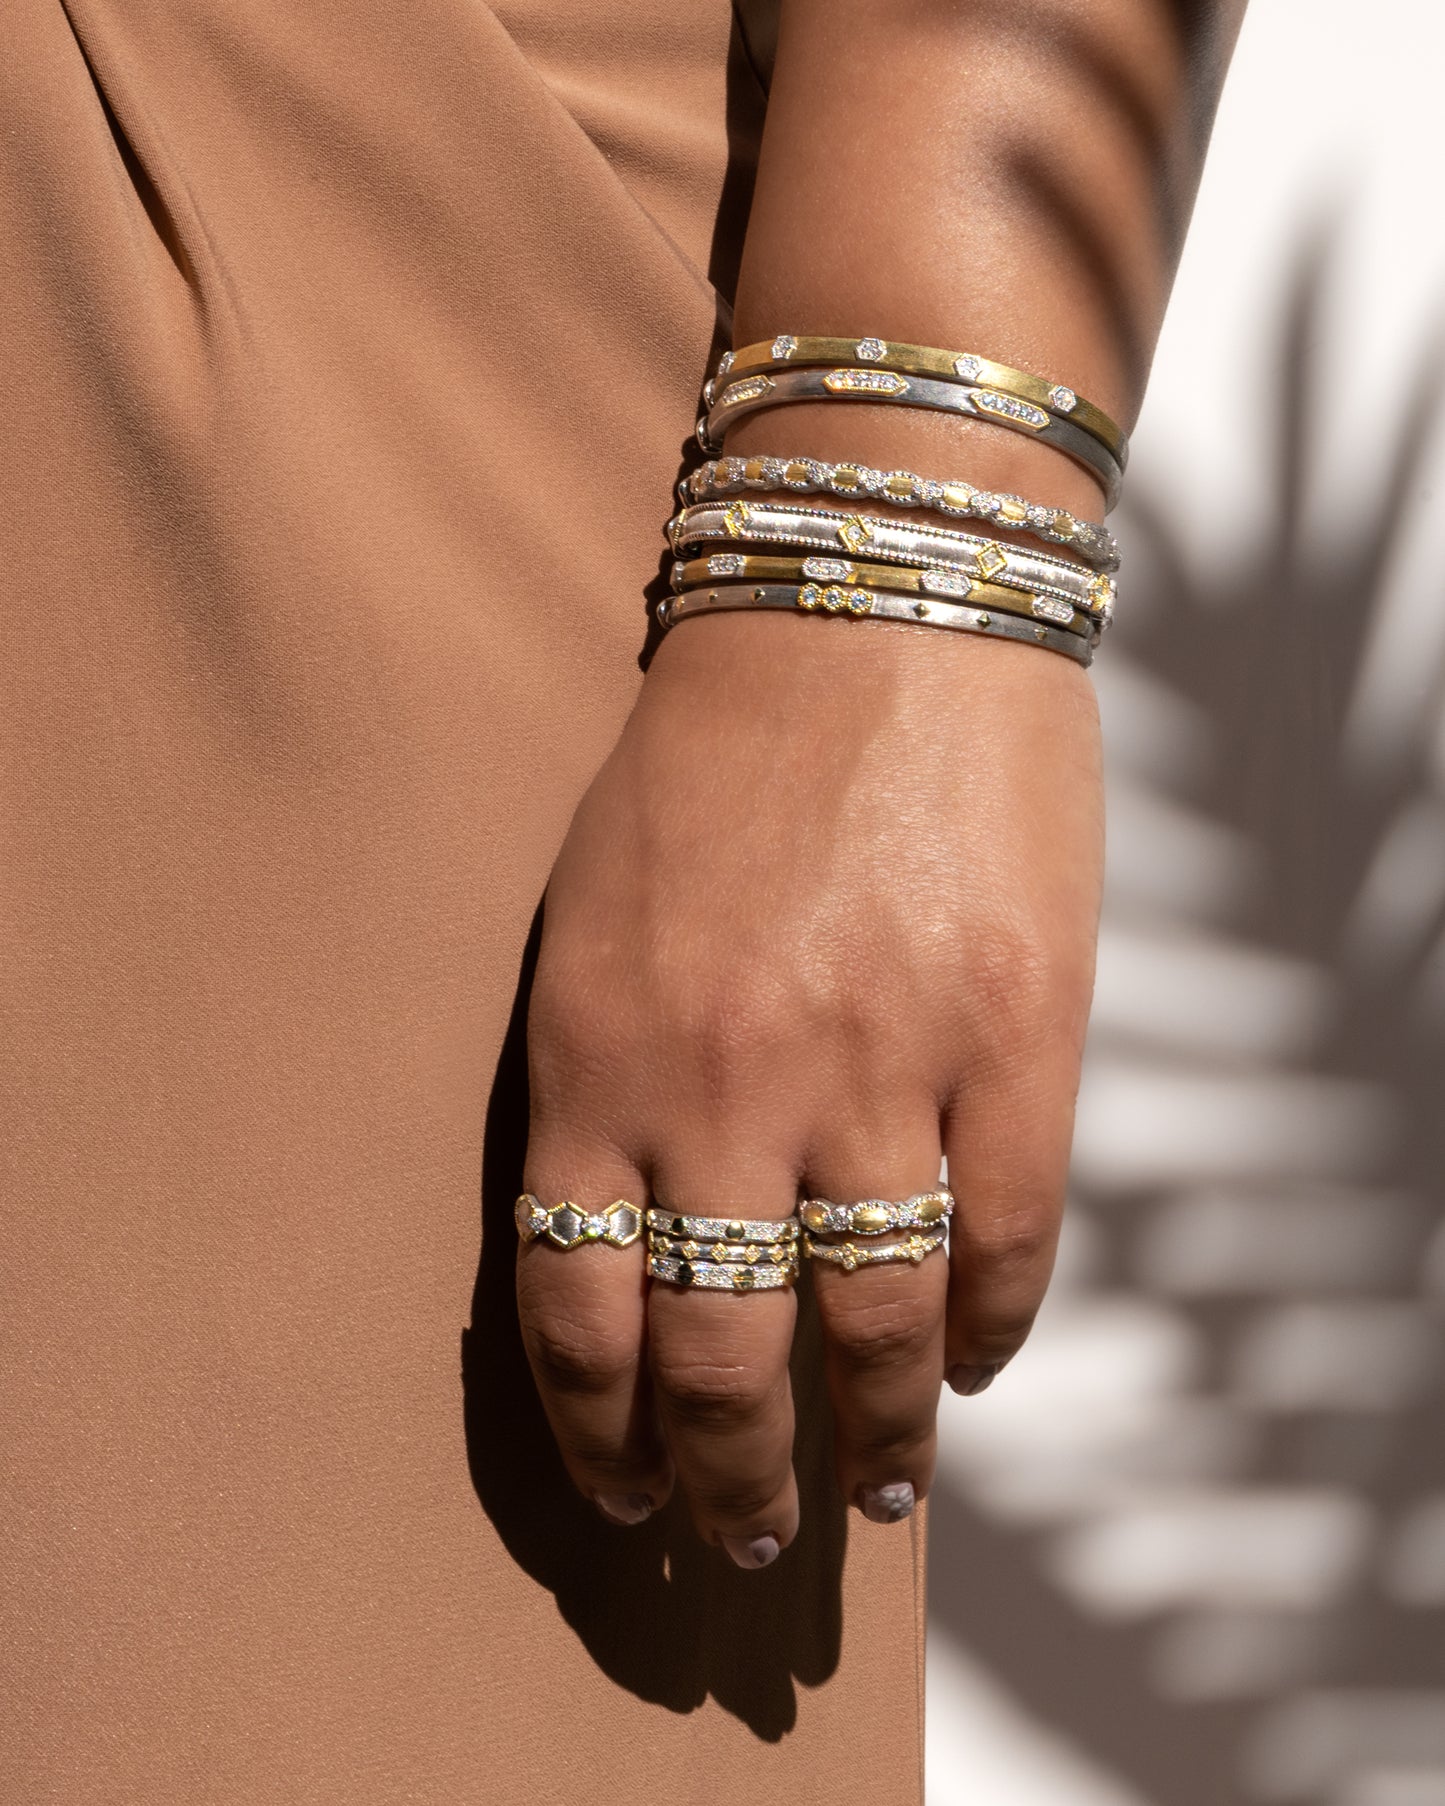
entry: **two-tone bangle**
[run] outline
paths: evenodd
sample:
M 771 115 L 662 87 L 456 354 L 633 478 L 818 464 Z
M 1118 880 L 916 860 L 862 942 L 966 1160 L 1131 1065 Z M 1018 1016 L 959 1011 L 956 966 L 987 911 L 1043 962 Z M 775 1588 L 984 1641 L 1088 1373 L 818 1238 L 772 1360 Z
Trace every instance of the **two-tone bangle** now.
M 999 608 L 983 608 L 923 598 L 913 601 L 907 595 L 842 585 L 721 583 L 712 587 L 662 598 L 655 611 L 660 626 L 670 629 L 689 616 L 718 612 L 757 610 L 821 613 L 840 618 L 870 618 L 899 621 L 1039 645 L 1087 667 L 1092 663 L 1094 636 L 1085 637 Z
M 1116 504 L 1122 487 L 1123 467 L 1116 455 L 1105 443 L 1063 416 L 1004 392 L 959 380 L 904 376 L 893 369 L 858 367 L 782 370 L 775 375 L 761 374 L 727 383 L 705 420 L 699 440 L 707 453 L 721 451 L 725 432 L 758 412 L 783 404 L 814 401 L 851 401 L 925 409 L 970 417 L 1034 437 L 1070 457 L 1096 477 L 1104 491 L 1106 512 Z
M 671 544 L 678 550 L 709 540 L 742 540 L 761 544 L 776 543 L 921 568 L 947 567 L 986 582 L 1049 596 L 1098 616 L 1105 624 L 1111 619 L 1118 595 L 1114 578 L 1052 555 L 978 535 L 832 510 L 739 500 L 729 503 L 696 504 L 683 510 L 667 527 Z M 710 574 L 719 577 L 735 574 L 734 554 L 718 553 L 711 559 Z M 806 570 L 804 576 L 848 580 L 852 574 L 848 569 Z M 834 566 L 847 561 L 834 558 L 825 561 Z
M 1043 595 L 984 581 L 955 568 L 907 570 L 826 558 L 790 559 L 759 555 L 727 554 L 693 560 L 673 567 L 673 586 L 679 595 L 716 587 L 721 579 L 749 584 L 810 586 L 820 591 L 816 604 L 810 598 L 797 604 L 805 609 L 814 606 L 826 612 L 867 613 L 875 610 L 851 606 L 852 599 L 886 593 L 909 598 L 936 598 L 1050 623 L 1065 632 L 1092 638 L 1100 631 L 1100 622 L 1081 609 L 1053 595 Z
M 1002 528 L 1018 530 L 1070 549 L 1095 570 L 1111 572 L 1120 568 L 1120 550 L 1112 533 L 1102 524 L 1080 519 L 1065 508 L 1032 502 L 1021 496 L 988 491 L 963 480 L 937 480 L 901 470 L 886 471 L 864 465 L 803 458 L 725 456 L 702 464 L 679 487 L 683 505 L 732 496 L 742 491 L 828 494 L 850 502 L 872 499 L 959 519 L 973 519 Z
M 1070 422 L 1105 446 L 1122 471 L 1128 460 L 1127 435 L 1105 412 L 1066 385 L 1046 380 L 1014 367 L 970 353 L 916 345 L 867 336 L 858 339 L 781 334 L 774 339 L 749 345 L 733 352 L 726 373 L 728 386 L 787 369 L 808 366 L 860 365 L 909 377 L 962 381 L 1008 397 Z M 720 396 L 716 388 L 707 405 L 711 407 Z

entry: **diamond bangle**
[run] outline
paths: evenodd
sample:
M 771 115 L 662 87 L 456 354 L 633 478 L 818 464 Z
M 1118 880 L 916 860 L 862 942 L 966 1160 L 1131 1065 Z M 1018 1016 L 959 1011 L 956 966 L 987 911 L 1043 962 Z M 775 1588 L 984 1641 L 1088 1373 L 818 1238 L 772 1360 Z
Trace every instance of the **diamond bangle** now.
M 1063 416 L 1103 443 L 1122 469 L 1128 462 L 1127 435 L 1107 414 L 1066 386 L 977 355 L 865 337 L 860 339 L 782 336 L 736 350 L 725 373 L 720 370 L 714 384 L 720 386 L 724 375 L 734 384 L 784 369 L 810 365 L 857 365 L 914 377 L 965 381 L 1007 394 L 1057 416 Z
M 796 1282 L 798 1271 L 796 1260 L 787 1265 L 729 1266 L 703 1262 L 699 1263 L 653 1254 L 648 1257 L 647 1270 L 650 1277 L 679 1287 L 726 1290 L 744 1292 L 791 1288 Z
M 543 1237 L 556 1246 L 568 1250 L 587 1244 L 604 1242 L 614 1247 L 628 1247 L 638 1240 L 642 1226 L 642 1211 L 625 1200 L 616 1201 L 601 1212 L 589 1213 L 567 1200 L 547 1208 L 533 1195 L 525 1193 L 518 1198 L 514 1207 L 514 1218 L 520 1238 L 526 1243 Z
M 1066 509 L 1034 503 L 1019 496 L 985 491 L 963 480 L 935 480 L 899 470 L 885 471 L 860 464 L 834 463 L 806 458 L 728 456 L 702 464 L 681 484 L 679 498 L 684 505 L 733 495 L 744 488 L 762 492 L 825 493 L 851 501 L 870 498 L 950 517 L 976 519 L 999 527 L 1017 529 L 1072 550 L 1095 570 L 1116 571 L 1121 561 L 1116 539 L 1103 524 L 1080 520 Z
M 878 1245 L 859 1245 L 850 1241 L 839 1244 L 817 1242 L 810 1236 L 804 1237 L 804 1247 L 809 1258 L 841 1266 L 849 1271 L 868 1265 L 889 1264 L 906 1261 L 919 1265 L 929 1254 L 943 1249 L 947 1237 L 942 1231 L 931 1234 L 912 1234 L 904 1241 Z
M 856 1234 L 874 1236 L 905 1229 L 932 1231 L 947 1223 L 953 1212 L 955 1201 L 949 1188 L 941 1186 L 933 1190 L 917 1194 L 901 1202 L 870 1199 L 841 1205 L 821 1199 L 807 1199 L 799 1206 L 798 1217 L 805 1231 L 814 1236 L 826 1234 Z
M 1115 578 L 1053 556 L 981 536 L 824 509 L 740 501 L 699 505 L 684 509 L 668 526 L 669 541 L 678 549 L 709 539 L 775 543 L 847 554 L 844 558 L 809 559 L 809 563 L 823 568 L 805 570 L 803 576 L 842 580 L 852 575 L 851 559 L 859 557 L 927 569 L 939 567 L 993 584 L 1049 595 L 1097 616 L 1107 625 L 1118 599 Z M 735 574 L 737 554 L 717 553 L 707 561 L 713 577 Z
M 1067 419 L 1005 392 L 959 381 L 904 376 L 888 369 L 847 367 L 834 369 L 798 369 L 731 382 L 721 391 L 699 432 L 699 441 L 706 453 L 720 451 L 726 430 L 757 412 L 787 403 L 822 400 L 863 402 L 918 408 L 964 415 L 1036 438 L 1075 460 L 1097 479 L 1104 490 L 1106 512 L 1116 505 L 1122 485 L 1123 466 L 1107 445 Z

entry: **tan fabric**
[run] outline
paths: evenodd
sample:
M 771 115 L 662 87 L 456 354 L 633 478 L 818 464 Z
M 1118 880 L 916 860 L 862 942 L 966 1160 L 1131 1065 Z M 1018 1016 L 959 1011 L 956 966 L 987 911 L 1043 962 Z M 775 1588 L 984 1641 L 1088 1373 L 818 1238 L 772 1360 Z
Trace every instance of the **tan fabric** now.
M 820 1439 L 802 1454 L 812 1499 L 800 1544 L 769 1574 L 738 1575 L 675 1520 L 631 1534 L 605 1528 L 561 1483 L 515 1341 L 508 1203 L 518 1184 L 525 1110 L 514 1009 L 531 923 L 568 816 L 630 707 L 670 486 L 732 270 L 762 101 L 719 0 L 34 0 L 7 0 L 0 82 L 0 697 L 0 1800 L 14 1806 L 352 1806 L 757 1801 L 907 1806 L 919 1797 L 918 1539 L 842 1520 Z

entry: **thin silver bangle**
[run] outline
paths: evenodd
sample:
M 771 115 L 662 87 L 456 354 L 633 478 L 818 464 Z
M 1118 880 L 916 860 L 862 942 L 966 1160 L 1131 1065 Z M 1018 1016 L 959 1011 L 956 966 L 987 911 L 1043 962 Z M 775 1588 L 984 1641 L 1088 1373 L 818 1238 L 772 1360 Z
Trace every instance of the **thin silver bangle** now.
M 703 464 L 679 485 L 679 501 L 685 506 L 744 491 L 830 494 L 850 503 L 871 499 L 960 519 L 975 519 L 999 527 L 1024 531 L 1072 550 L 1094 569 L 1111 572 L 1118 570 L 1122 555 L 1113 534 L 1102 524 L 1079 519 L 1066 509 L 1032 502 L 1021 496 L 987 491 L 967 481 L 924 478 L 910 472 L 804 458 L 726 456 Z
M 1094 641 L 1009 613 L 931 600 L 916 600 L 882 591 L 835 588 L 836 606 L 828 591 L 817 585 L 770 584 L 753 586 L 721 584 L 715 588 L 662 598 L 655 611 L 659 624 L 668 630 L 690 615 L 756 609 L 798 612 L 823 612 L 843 618 L 877 618 L 971 633 L 1036 645 L 1061 654 L 1087 668 L 1092 662 Z
M 1068 420 L 997 390 L 933 378 L 906 377 L 894 371 L 864 368 L 787 370 L 727 384 L 706 418 L 699 440 L 705 452 L 720 452 L 727 430 L 758 412 L 787 403 L 814 401 L 849 401 L 932 410 L 968 416 L 1038 440 L 1071 457 L 1099 481 L 1104 491 L 1106 513 L 1116 506 L 1122 488 L 1123 468 L 1106 445 Z
M 852 558 L 924 568 L 945 566 L 990 583 L 1054 596 L 1109 623 L 1118 597 L 1114 578 L 1051 555 L 981 536 L 829 510 L 745 501 L 693 505 L 683 510 L 667 527 L 675 550 L 707 540 L 747 540 L 841 552 Z M 726 561 L 737 554 L 721 553 L 709 561 L 712 576 L 732 575 Z M 841 581 L 852 577 L 848 569 L 805 571 L 806 576 Z M 847 559 L 820 562 L 842 565 Z

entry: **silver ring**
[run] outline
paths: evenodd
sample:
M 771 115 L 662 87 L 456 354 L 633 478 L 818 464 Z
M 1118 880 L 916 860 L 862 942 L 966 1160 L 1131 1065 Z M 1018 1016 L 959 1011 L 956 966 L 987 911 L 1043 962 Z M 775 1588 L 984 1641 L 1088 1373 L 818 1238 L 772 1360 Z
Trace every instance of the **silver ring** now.
M 704 1242 L 767 1243 L 796 1240 L 799 1226 L 791 1217 L 779 1220 L 754 1220 L 680 1215 L 660 1208 L 649 1208 L 646 1213 L 646 1228 L 670 1236 Z
M 625 1200 L 618 1200 L 599 1212 L 587 1212 L 568 1200 L 547 1208 L 531 1193 L 523 1193 L 514 1205 L 514 1219 L 520 1237 L 525 1243 L 543 1237 L 564 1250 L 601 1242 L 617 1247 L 628 1247 L 638 1240 L 642 1227 L 642 1211 Z
M 945 1248 L 946 1236 L 942 1230 L 931 1234 L 913 1234 L 903 1241 L 878 1245 L 858 1245 L 850 1241 L 840 1244 L 816 1242 L 812 1236 L 805 1236 L 804 1245 L 807 1256 L 852 1271 L 864 1266 L 908 1262 L 919 1264 L 931 1254 Z
M 744 1244 L 719 1241 L 706 1243 L 693 1239 L 678 1240 L 657 1232 L 650 1232 L 648 1242 L 650 1253 L 691 1262 L 707 1261 L 713 1264 L 765 1264 L 786 1265 L 798 1260 L 798 1242 L 776 1240 L 769 1244 L 753 1242 Z
M 791 1288 L 796 1283 L 797 1271 L 796 1262 L 787 1266 L 767 1265 L 733 1267 L 702 1262 L 694 1263 L 657 1255 L 649 1255 L 647 1271 L 652 1278 L 683 1288 L 713 1289 L 744 1292 Z

